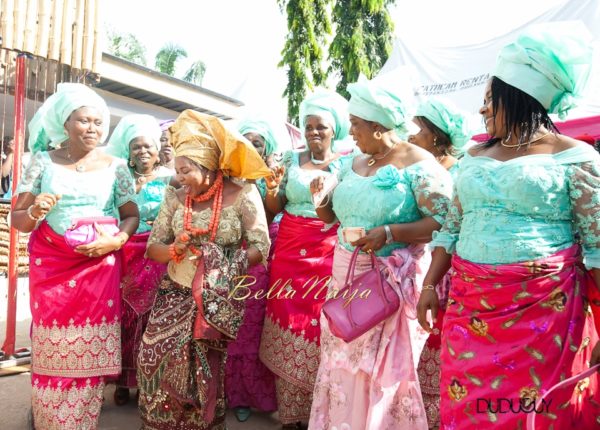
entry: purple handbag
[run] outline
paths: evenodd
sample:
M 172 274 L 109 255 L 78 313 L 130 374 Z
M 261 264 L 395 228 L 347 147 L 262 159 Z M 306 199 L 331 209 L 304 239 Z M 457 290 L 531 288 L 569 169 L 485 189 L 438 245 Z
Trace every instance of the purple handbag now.
M 98 224 L 107 234 L 112 235 L 119 233 L 118 223 L 117 218 L 105 216 L 103 217 L 89 217 L 74 219 L 71 227 L 65 232 L 64 237 L 65 241 L 71 248 L 75 248 L 81 245 L 89 244 L 97 239 L 97 232 L 94 224 Z
M 372 268 L 354 278 L 354 271 L 360 247 L 357 247 L 352 255 L 343 288 L 337 293 L 336 297 L 326 301 L 322 308 L 323 313 L 327 319 L 331 333 L 346 342 L 350 342 L 389 317 L 399 309 L 400 303 L 398 295 L 380 270 L 379 263 L 374 254 L 370 252 Z M 347 298 L 352 297 L 355 293 L 353 300 L 347 303 Z M 371 291 L 365 298 L 367 290 Z

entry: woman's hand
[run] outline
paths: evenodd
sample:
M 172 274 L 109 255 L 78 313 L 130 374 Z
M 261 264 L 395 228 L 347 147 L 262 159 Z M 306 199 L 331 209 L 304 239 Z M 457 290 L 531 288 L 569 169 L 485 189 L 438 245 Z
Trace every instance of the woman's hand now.
M 96 240 L 88 244 L 79 246 L 74 249 L 74 251 L 88 256 L 89 257 L 99 257 L 119 249 L 122 246 L 123 242 L 118 236 L 113 236 L 107 233 L 101 226 L 94 222 L 94 226 L 98 234 L 98 236 Z
M 267 188 L 272 190 L 279 187 L 285 173 L 285 166 L 279 166 L 271 169 L 272 175 L 265 178 Z
M 422 291 L 417 305 L 417 317 L 418 321 L 421 326 L 426 332 L 431 333 L 432 331 L 432 327 L 429 323 L 427 319 L 427 311 L 429 310 L 431 313 L 431 318 L 434 326 L 437 321 L 437 317 L 439 308 L 439 299 L 437 293 L 434 289 L 427 289 Z
M 40 218 L 45 217 L 48 213 L 57 203 L 60 199 L 62 195 L 57 195 L 49 193 L 41 193 L 35 197 L 31 210 L 31 214 L 36 218 Z
M 313 195 L 323 190 L 325 176 L 318 176 L 312 180 L 310 184 L 310 193 Z
M 382 248 L 385 244 L 386 240 L 386 236 L 385 231 L 383 226 L 371 229 L 367 232 L 365 236 L 351 243 L 351 245 L 356 247 L 360 247 L 363 252 L 377 251 Z

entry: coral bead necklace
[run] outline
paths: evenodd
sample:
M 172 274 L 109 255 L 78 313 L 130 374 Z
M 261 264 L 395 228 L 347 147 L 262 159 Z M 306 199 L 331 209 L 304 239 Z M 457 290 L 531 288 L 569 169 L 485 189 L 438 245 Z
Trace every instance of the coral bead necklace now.
M 184 231 L 179 235 L 179 240 L 184 243 L 189 243 L 192 237 L 198 237 L 209 233 L 209 239 L 212 243 L 215 240 L 219 224 L 220 216 L 222 211 L 223 189 L 223 174 L 219 170 L 215 182 L 206 192 L 194 197 L 189 194 L 186 194 L 183 218 L 183 225 Z M 208 228 L 197 228 L 192 226 L 193 202 L 203 202 L 209 200 L 213 198 L 211 217 L 209 223 Z M 190 244 L 189 248 L 192 253 L 197 256 L 201 256 L 201 251 Z M 174 258 L 177 263 L 183 259 L 184 254 L 180 254 Z

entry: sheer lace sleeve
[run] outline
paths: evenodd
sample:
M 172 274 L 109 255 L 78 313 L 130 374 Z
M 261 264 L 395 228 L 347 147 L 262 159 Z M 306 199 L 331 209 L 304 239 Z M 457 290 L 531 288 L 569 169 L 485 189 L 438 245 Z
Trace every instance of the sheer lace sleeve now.
M 45 165 L 44 158 L 48 156 L 46 152 L 40 151 L 33 155 L 26 169 L 24 170 L 23 175 L 18 185 L 17 194 L 25 192 L 29 192 L 36 195 L 41 193 L 41 181 Z
M 118 162 L 119 163 L 115 168 L 114 197 L 115 201 L 115 205 L 117 208 L 129 202 L 135 202 L 136 191 L 133 178 L 127 167 L 124 163 Z
M 269 253 L 270 242 L 269 235 L 265 213 L 261 198 L 259 193 L 255 186 L 249 184 L 245 186 L 240 199 L 239 207 L 242 223 L 242 236 L 248 246 L 252 246 L 258 249 L 262 253 L 264 263 Z
M 568 171 L 570 190 L 570 197 L 572 206 L 574 223 L 582 244 L 585 264 L 589 268 L 600 268 L 600 163 L 594 161 L 570 165 Z
M 432 160 L 431 162 L 421 163 L 419 167 L 414 169 L 411 173 L 411 188 L 415 197 L 417 204 L 419 210 L 424 217 L 433 217 L 439 224 L 443 224 L 446 217 L 451 196 L 452 186 L 452 179 L 449 173 L 441 166 L 436 161 Z
M 157 243 L 170 244 L 174 241 L 175 235 L 172 225 L 173 216 L 179 204 L 175 190 L 172 186 L 167 186 L 162 204 L 161 205 L 158 215 L 155 220 L 152 227 L 151 233 L 148 240 L 148 244 Z
M 456 184 L 453 190 L 453 197 L 450 203 L 446 217 L 440 231 L 434 231 L 432 235 L 433 239 L 430 245 L 432 248 L 437 246 L 445 248 L 448 254 L 454 253 L 456 247 L 456 243 L 458 240 L 462 222 L 462 207 L 456 191 Z
M 282 162 L 282 166 L 285 168 L 285 172 L 280 184 L 279 189 L 279 193 L 285 195 L 285 191 L 288 179 L 289 171 L 293 164 L 293 159 L 294 155 L 293 151 L 288 151 L 284 153 Z

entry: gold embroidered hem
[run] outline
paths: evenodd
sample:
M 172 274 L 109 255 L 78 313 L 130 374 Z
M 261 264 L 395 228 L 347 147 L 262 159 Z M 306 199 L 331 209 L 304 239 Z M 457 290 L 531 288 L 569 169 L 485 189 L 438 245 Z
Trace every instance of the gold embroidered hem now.
M 297 334 L 288 329 L 284 329 L 267 315 L 265 318 L 259 354 L 261 361 L 277 376 L 298 386 L 303 389 L 312 393 L 319 365 L 320 349 L 316 342 L 311 341 L 303 337 L 303 333 Z
M 307 391 L 281 378 L 276 377 L 275 381 L 278 409 L 278 414 L 280 422 L 285 425 L 303 421 L 307 422 L 310 416 L 312 401 L 312 391 Z
M 46 430 L 96 430 L 103 399 L 104 382 L 95 377 L 95 384 L 89 378 L 84 382 L 80 380 L 80 387 L 73 379 L 56 382 L 56 387 L 52 387 L 50 380 L 46 386 L 33 375 L 34 381 L 32 389 L 32 405 L 35 429 Z M 63 387 L 63 383 L 71 384 L 68 388 Z
M 440 424 L 440 349 L 431 347 L 426 342 L 421 354 L 417 370 L 418 377 L 422 394 L 428 425 L 430 429 L 439 428 Z
M 120 323 L 116 316 L 112 322 L 107 322 L 104 316 L 100 324 L 91 324 L 89 318 L 84 325 L 75 325 L 72 318 L 67 327 L 58 325 L 55 320 L 51 326 L 45 326 L 41 319 L 38 324 L 33 324 L 32 331 L 32 349 L 33 353 L 32 368 L 34 373 L 44 375 L 66 377 L 89 377 L 116 374 L 121 372 Z

